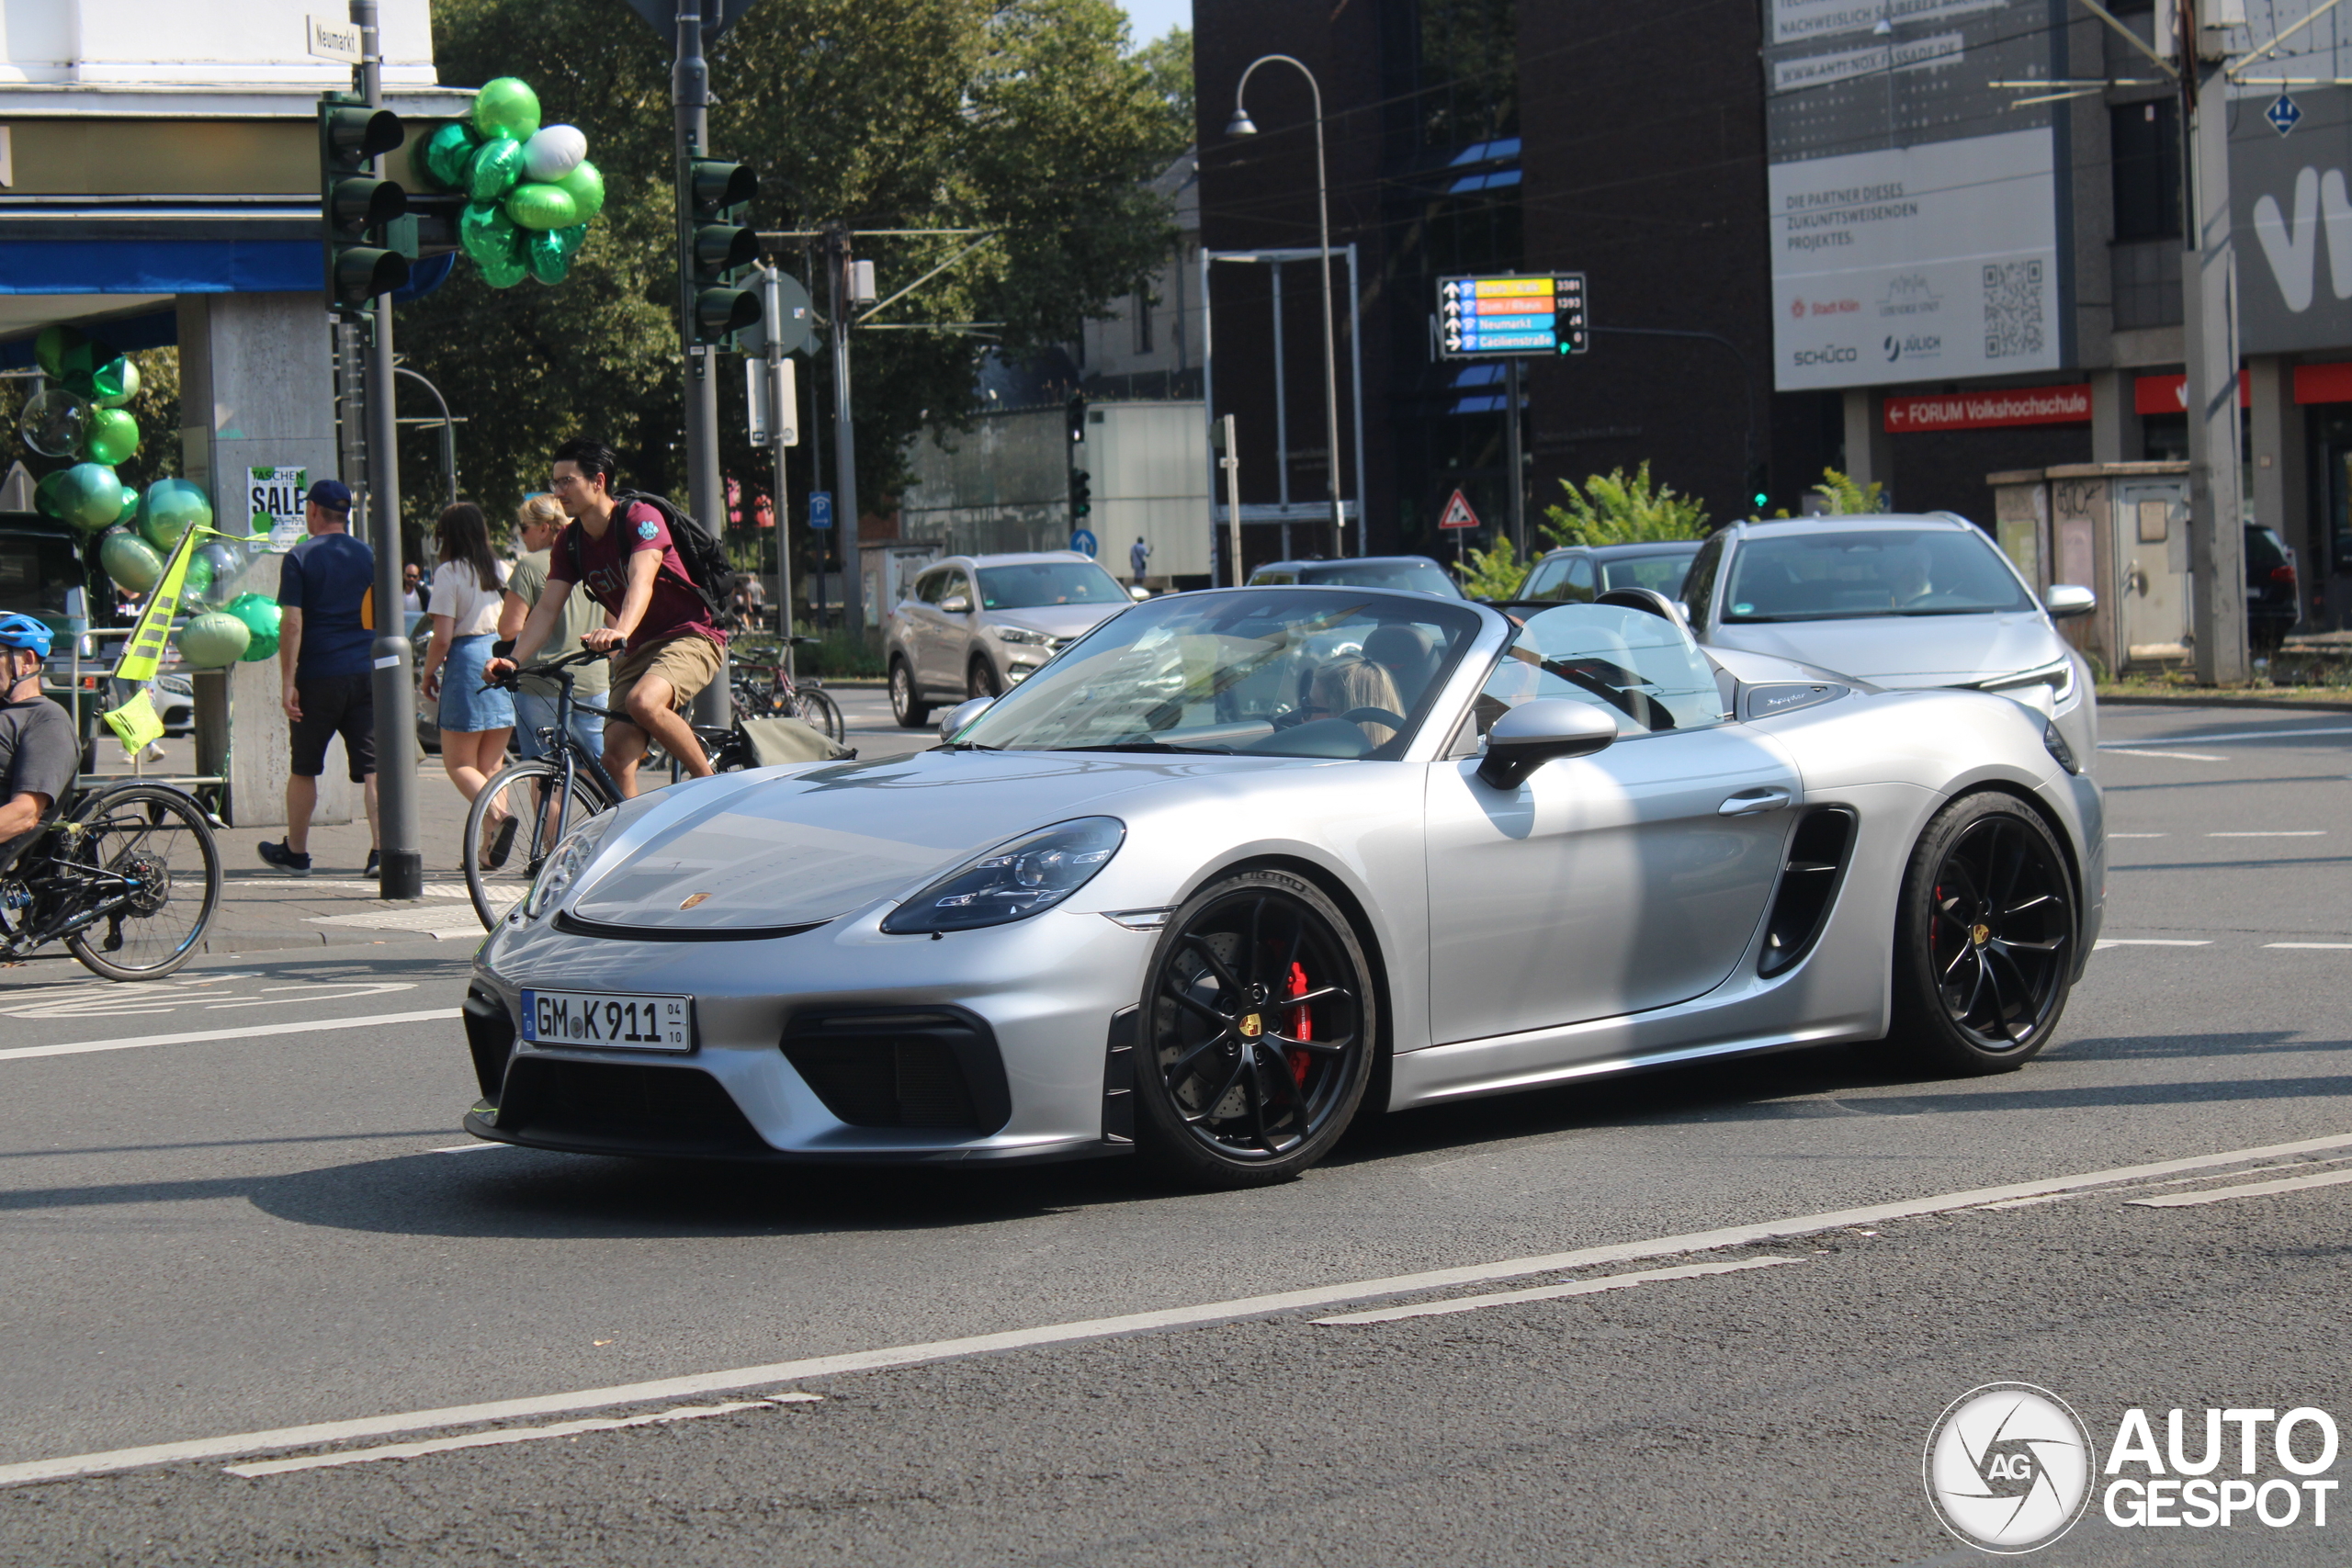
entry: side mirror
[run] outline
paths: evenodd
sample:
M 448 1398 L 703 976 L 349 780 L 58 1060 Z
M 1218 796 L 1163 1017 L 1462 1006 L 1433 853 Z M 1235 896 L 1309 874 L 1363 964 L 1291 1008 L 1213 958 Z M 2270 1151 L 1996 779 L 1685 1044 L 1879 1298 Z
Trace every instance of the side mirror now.
M 939 607 L 944 614 L 959 615 L 968 613 L 971 607 L 969 599 L 963 594 L 956 594 L 947 597 L 942 601 Z
M 939 722 L 938 734 L 943 742 L 948 740 L 997 700 L 992 697 L 977 697 L 966 701 L 950 709 Z
M 1127 590 L 1130 599 L 1136 602 L 1146 602 L 1153 596 L 1150 591 L 1139 585 L 1132 586 Z
M 2075 617 L 2090 614 L 2097 608 L 2096 593 L 2089 588 L 2070 584 L 2053 584 L 2044 596 L 2045 609 L 2053 619 Z
M 1515 790 L 1531 773 L 1551 760 L 1593 755 L 1614 742 L 1620 731 L 1610 713 L 1590 705 L 1559 697 L 1524 702 L 1497 720 L 1487 736 L 1487 748 L 1476 772 L 1482 781 L 1498 790 Z

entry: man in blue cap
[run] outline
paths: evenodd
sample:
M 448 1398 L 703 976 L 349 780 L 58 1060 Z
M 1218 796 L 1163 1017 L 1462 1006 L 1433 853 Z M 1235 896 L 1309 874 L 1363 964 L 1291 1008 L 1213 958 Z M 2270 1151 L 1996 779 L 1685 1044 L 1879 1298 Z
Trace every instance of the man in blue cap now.
M 279 590 L 282 704 L 290 722 L 291 762 L 286 794 L 288 829 L 283 842 L 261 842 L 258 852 L 266 863 L 292 875 L 307 876 L 312 866 L 306 841 L 328 743 L 338 733 L 344 739 L 351 780 L 362 785 L 372 842 L 364 874 L 379 871 L 379 839 L 371 657 L 374 636 L 365 612 L 374 576 L 373 551 L 346 531 L 353 497 L 340 480 L 322 479 L 312 484 L 305 499 L 308 536 L 284 558 Z

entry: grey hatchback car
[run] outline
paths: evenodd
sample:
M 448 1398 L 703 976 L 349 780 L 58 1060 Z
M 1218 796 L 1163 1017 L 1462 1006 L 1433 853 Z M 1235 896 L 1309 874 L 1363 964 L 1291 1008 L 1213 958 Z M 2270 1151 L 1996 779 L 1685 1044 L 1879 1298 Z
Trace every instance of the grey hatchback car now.
M 1131 593 L 1089 556 L 1067 551 L 949 557 L 918 574 L 886 624 L 884 638 L 892 712 L 898 725 L 913 729 L 926 723 L 933 706 L 1001 694 L 1038 669 L 1066 644 L 1132 603 Z

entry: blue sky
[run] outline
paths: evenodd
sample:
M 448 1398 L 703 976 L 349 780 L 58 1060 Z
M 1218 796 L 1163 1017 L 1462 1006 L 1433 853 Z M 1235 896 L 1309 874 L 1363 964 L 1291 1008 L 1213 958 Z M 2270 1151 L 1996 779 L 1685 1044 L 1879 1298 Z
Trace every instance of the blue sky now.
M 1163 36 L 1173 27 L 1190 28 L 1192 24 L 1192 0 L 1120 0 L 1128 16 L 1132 39 L 1137 45 Z

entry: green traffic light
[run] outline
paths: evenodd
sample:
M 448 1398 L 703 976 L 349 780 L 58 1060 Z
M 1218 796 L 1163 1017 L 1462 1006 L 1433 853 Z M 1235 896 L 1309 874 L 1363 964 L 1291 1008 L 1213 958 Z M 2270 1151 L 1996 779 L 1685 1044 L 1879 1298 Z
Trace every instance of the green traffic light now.
M 1753 498 L 1753 503 L 1759 509 L 1768 503 L 1769 496 L 1763 492 L 1757 492 Z

